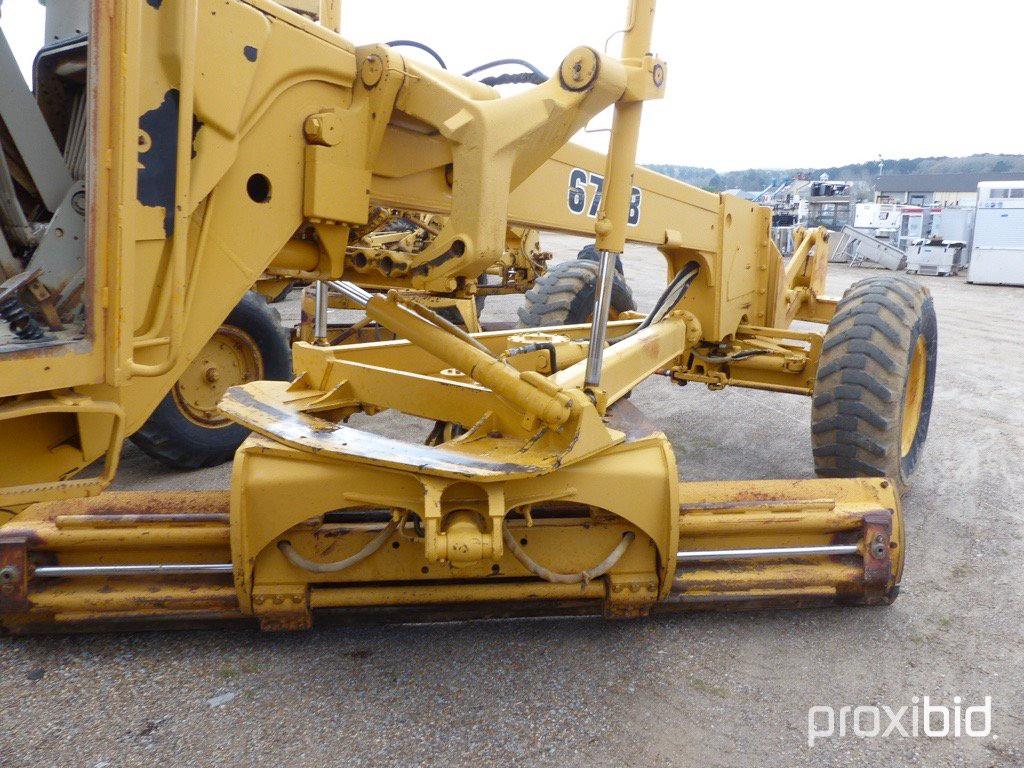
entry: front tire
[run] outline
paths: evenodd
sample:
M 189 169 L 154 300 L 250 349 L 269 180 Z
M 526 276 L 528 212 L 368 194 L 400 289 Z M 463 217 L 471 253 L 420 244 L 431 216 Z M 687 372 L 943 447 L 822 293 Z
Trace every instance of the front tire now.
M 937 358 L 937 326 L 932 297 L 927 289 L 903 276 L 881 276 L 864 279 L 850 288 L 839 303 L 824 338 L 815 385 L 812 409 L 812 441 L 816 473 L 823 477 L 889 477 L 902 494 L 909 488 L 911 476 L 920 461 L 929 425 Z
M 257 293 L 249 291 L 229 315 L 143 425 L 130 439 L 144 452 L 168 466 L 178 469 L 196 469 L 214 466 L 229 461 L 249 433 L 247 429 L 224 416 L 215 405 L 228 387 L 256 380 L 288 380 L 291 375 L 290 347 L 278 313 Z

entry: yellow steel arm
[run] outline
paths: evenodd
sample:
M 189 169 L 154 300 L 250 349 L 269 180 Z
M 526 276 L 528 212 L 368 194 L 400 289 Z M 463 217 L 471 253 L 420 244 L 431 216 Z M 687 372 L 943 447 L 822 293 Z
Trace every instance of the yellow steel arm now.
M 70 387 L 92 401 L 123 412 L 126 434 L 140 426 L 245 292 L 274 260 L 303 277 L 344 277 L 349 228 L 365 222 L 371 202 L 447 212 L 451 218 L 430 247 L 403 274 L 379 275 L 383 285 L 418 286 L 437 291 L 459 290 L 502 256 L 507 220 L 593 235 L 600 205 L 596 179 L 606 172 L 606 157 L 564 143 L 595 114 L 610 104 L 634 105 L 661 92 L 664 66 L 638 49 L 620 60 L 580 47 L 571 52 L 552 81 L 511 98 L 500 98 L 492 88 L 408 60 L 382 46 L 355 47 L 342 37 L 269 0 L 187 0 L 155 6 L 135 0 L 106 0 L 94 6 L 91 46 L 96 82 L 92 140 L 102 161 L 91 164 L 90 233 L 91 336 L 81 344 L 51 353 L 0 358 L 0 397 L 25 396 L 45 402 L 52 390 Z M 682 305 L 695 316 L 707 341 L 731 338 L 742 324 L 774 325 L 781 262 L 768 237 L 768 212 L 744 201 L 713 195 L 638 168 L 627 201 L 620 195 L 614 209 L 626 208 L 626 237 L 661 247 L 672 274 L 692 259 L 702 263 L 701 275 Z M 109 426 L 38 409 L 24 429 L 61 450 L 42 451 L 36 441 L 0 443 L 0 488 L 69 477 L 106 451 Z M 315 234 L 315 254 L 292 238 L 302 228 Z M 646 14 L 653 4 L 638 1 L 636 14 Z M 359 273 L 359 283 L 375 285 L 373 275 Z

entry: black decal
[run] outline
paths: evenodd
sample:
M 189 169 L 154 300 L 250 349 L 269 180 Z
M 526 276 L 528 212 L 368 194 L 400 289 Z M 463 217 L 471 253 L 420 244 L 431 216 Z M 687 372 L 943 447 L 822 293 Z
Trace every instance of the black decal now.
M 158 107 L 143 114 L 140 118 L 139 127 L 149 138 L 149 146 L 146 151 L 140 154 L 137 188 L 137 198 L 142 205 L 163 207 L 165 211 L 164 220 L 164 229 L 166 236 L 170 237 L 173 230 L 176 175 L 177 130 L 179 107 L 179 93 L 177 89 L 171 89 L 165 93 L 164 101 Z M 202 124 L 193 117 L 193 143 Z M 193 148 L 192 157 L 196 156 Z

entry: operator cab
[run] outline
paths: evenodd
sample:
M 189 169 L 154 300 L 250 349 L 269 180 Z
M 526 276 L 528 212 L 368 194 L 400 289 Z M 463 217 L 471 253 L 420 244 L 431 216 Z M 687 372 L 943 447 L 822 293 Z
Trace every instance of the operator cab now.
M 47 4 L 45 40 L 34 61 L 31 91 L 25 81 L 5 35 L 0 34 L 0 135 L 3 151 L 0 161 L 0 333 L 0 357 L 70 346 L 83 353 L 90 348 L 93 322 L 87 251 L 87 161 L 90 139 L 90 111 L 87 99 L 89 3 L 53 1 Z

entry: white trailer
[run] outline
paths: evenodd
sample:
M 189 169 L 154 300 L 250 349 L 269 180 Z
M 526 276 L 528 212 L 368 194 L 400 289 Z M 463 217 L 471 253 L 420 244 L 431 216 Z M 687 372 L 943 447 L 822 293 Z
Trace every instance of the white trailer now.
M 1024 286 L 1024 180 L 1020 181 L 983 182 L 979 184 L 973 243 L 967 282 L 974 283 L 1014 285 Z

